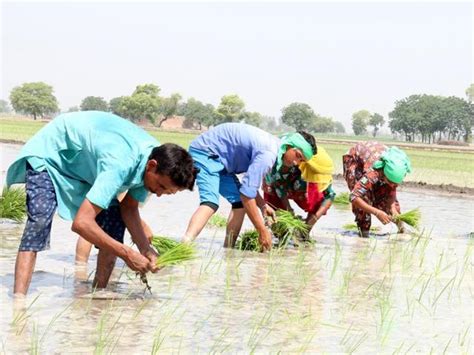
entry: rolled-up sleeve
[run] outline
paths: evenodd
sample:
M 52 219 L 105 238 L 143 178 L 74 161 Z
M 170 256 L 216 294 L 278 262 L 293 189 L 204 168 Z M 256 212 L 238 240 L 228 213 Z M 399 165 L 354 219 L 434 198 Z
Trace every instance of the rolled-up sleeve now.
M 249 198 L 255 198 L 265 175 L 270 171 L 276 159 L 276 153 L 268 151 L 264 151 L 256 154 L 252 160 L 247 171 L 244 175 L 242 181 L 240 189 L 240 193 Z

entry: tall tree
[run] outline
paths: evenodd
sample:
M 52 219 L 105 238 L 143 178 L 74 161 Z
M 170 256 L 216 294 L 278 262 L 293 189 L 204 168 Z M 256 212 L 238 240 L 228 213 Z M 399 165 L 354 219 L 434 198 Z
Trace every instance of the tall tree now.
M 10 109 L 8 101 L 3 99 L 1 100 L 0 101 L 0 113 L 10 113 L 11 110 Z
M 200 101 L 193 98 L 191 98 L 186 101 L 179 110 L 182 115 L 186 117 L 187 125 L 188 123 L 191 127 L 195 124 L 199 125 L 198 126 L 199 130 L 201 130 L 203 125 L 208 126 L 212 125 L 214 121 L 214 109 L 213 105 L 209 104 L 205 104 Z
M 371 116 L 369 111 L 367 110 L 362 110 L 355 112 L 352 116 L 352 128 L 354 132 L 355 135 L 361 135 L 366 133 L 367 131 L 367 126 L 369 122 Z
M 80 107 L 81 111 L 90 111 L 94 110 L 99 111 L 108 111 L 109 108 L 107 102 L 101 97 L 92 96 L 88 96 L 82 100 Z
M 237 122 L 242 120 L 245 107 L 245 102 L 237 95 L 234 94 L 230 95 L 226 95 L 221 98 L 221 101 L 216 111 L 216 123 L 231 122 Z
M 327 133 L 334 132 L 335 128 L 335 124 L 332 118 L 315 115 L 315 118 L 314 118 L 310 127 L 309 126 L 310 130 L 319 133 Z
M 42 117 L 47 114 L 51 114 L 56 112 L 59 110 L 57 100 L 53 93 L 53 87 L 42 82 L 32 82 L 30 83 L 25 83 L 20 86 L 13 88 L 10 94 L 10 101 L 15 111 L 21 113 L 34 116 L 35 121 L 38 116 Z
M 109 110 L 113 113 L 120 116 L 124 116 L 122 112 L 122 105 L 123 99 L 126 97 L 122 96 L 121 97 L 117 97 L 113 98 L 109 101 Z
M 335 129 L 335 133 L 342 134 L 346 132 L 344 125 L 340 122 L 339 121 L 335 121 L 335 125 L 334 123 Z
M 312 108 L 308 104 L 304 103 L 299 103 L 295 102 L 283 108 L 282 111 L 281 121 L 285 124 L 298 130 L 302 130 L 310 126 L 313 120 L 316 116 Z
M 160 89 L 156 84 L 146 84 L 142 85 L 138 85 L 132 95 L 113 99 L 115 101 L 111 103 L 111 111 L 133 121 L 142 119 L 146 119 L 154 124 L 160 112 L 159 111 L 161 102 L 161 98 L 158 96 Z
M 169 97 L 163 98 L 160 100 L 160 104 L 158 110 L 158 111 L 161 115 L 161 119 L 159 120 L 158 127 L 161 127 L 162 124 L 171 117 L 175 115 L 177 112 L 179 107 L 179 103 L 182 97 L 179 93 L 174 93 Z
M 242 115 L 243 121 L 248 124 L 258 127 L 260 127 L 262 124 L 262 116 L 260 113 L 256 112 L 251 112 L 245 111 Z
M 384 117 L 381 115 L 377 113 L 375 113 L 371 115 L 369 121 L 369 125 L 373 127 L 373 137 L 376 137 L 376 135 L 381 126 L 385 123 Z
M 465 91 L 467 99 L 468 102 L 471 103 L 474 101 L 474 83 L 472 83 Z

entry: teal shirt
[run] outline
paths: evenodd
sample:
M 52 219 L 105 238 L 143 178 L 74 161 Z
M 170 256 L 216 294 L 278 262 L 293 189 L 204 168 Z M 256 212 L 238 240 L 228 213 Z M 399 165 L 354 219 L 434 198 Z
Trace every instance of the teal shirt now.
M 64 219 L 73 220 L 84 198 L 103 209 L 107 208 L 119 193 L 127 191 L 139 202 L 144 202 L 148 194 L 143 179 L 146 163 L 153 148 L 160 145 L 158 141 L 142 129 L 128 121 L 110 113 L 95 111 L 84 111 L 60 115 L 44 127 L 24 145 L 17 160 L 9 167 L 7 174 L 7 185 L 25 182 L 26 162 L 28 161 L 35 170 L 47 170 L 52 180 L 57 198 L 59 215 Z

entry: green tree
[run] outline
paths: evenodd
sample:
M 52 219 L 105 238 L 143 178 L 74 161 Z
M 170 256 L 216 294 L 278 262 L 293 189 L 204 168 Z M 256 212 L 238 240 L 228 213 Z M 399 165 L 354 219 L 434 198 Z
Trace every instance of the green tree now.
M 76 112 L 80 111 L 80 108 L 77 106 L 73 106 L 69 108 L 67 112 Z
M 121 110 L 122 109 L 122 105 L 123 99 L 126 97 L 122 96 L 120 97 L 112 98 L 109 102 L 109 110 L 113 113 L 120 116 L 123 116 L 123 114 Z
M 135 121 L 142 119 L 146 119 L 153 124 L 155 123 L 157 118 L 160 113 L 159 111 L 161 103 L 161 99 L 158 95 L 161 89 L 157 85 L 151 84 L 146 84 L 142 85 L 138 85 L 132 95 L 118 98 L 111 100 L 111 111 L 125 118 Z
M 381 126 L 385 123 L 384 117 L 381 115 L 377 113 L 375 113 L 371 115 L 369 121 L 369 125 L 373 127 L 373 137 L 376 137 L 376 135 Z
M 465 92 L 467 97 L 467 101 L 470 103 L 472 103 L 474 100 L 474 83 L 467 88 Z
M 11 110 L 10 109 L 8 101 L 3 99 L 1 100 L 0 101 L 0 113 L 10 113 Z
M 337 121 L 335 121 L 334 125 L 334 129 L 335 133 L 342 134 L 344 134 L 346 131 L 344 126 L 341 122 Z
M 277 130 L 277 123 L 274 117 L 266 116 L 262 116 L 262 121 L 260 127 L 265 130 L 271 132 L 273 132 Z
M 335 124 L 332 118 L 316 115 L 311 124 L 310 129 L 311 130 L 318 133 L 327 133 L 334 132 L 335 128 Z
M 80 104 L 81 111 L 89 111 L 93 110 L 100 111 L 108 111 L 109 109 L 107 102 L 101 97 L 92 96 L 88 96 L 82 100 L 81 105 Z
M 354 132 L 355 135 L 362 135 L 366 133 L 367 131 L 367 126 L 369 122 L 371 116 L 369 111 L 365 110 L 361 110 L 356 112 L 352 115 L 352 128 Z
M 10 94 L 10 101 L 15 111 L 21 113 L 34 116 L 35 121 L 38 116 L 42 117 L 47 114 L 51 114 L 56 112 L 59 110 L 57 100 L 53 93 L 53 87 L 42 82 L 32 82 L 30 83 L 25 83 L 20 86 L 13 88 Z
M 303 130 L 311 125 L 316 116 L 312 108 L 308 104 L 304 103 L 299 103 L 295 102 L 283 108 L 282 111 L 281 121 L 285 124 L 298 130 Z
M 242 114 L 242 118 L 245 123 L 258 127 L 260 127 L 262 124 L 262 116 L 260 113 L 256 112 L 250 112 L 246 111 Z
M 158 109 L 158 113 L 162 115 L 159 121 L 158 126 L 159 127 L 168 119 L 176 114 L 178 110 L 180 101 L 182 97 L 179 93 L 174 93 L 169 97 L 163 98 L 160 100 L 160 104 Z
M 216 111 L 216 124 L 226 122 L 237 122 L 242 121 L 245 107 L 244 101 L 237 95 L 233 94 L 231 95 L 226 95 L 221 98 L 221 101 Z
M 200 101 L 193 98 L 191 98 L 178 109 L 179 113 L 186 117 L 186 126 L 190 128 L 197 124 L 200 131 L 202 129 L 202 125 L 207 126 L 211 126 L 214 121 L 214 106 L 210 104 L 205 104 Z
M 392 132 L 404 133 L 407 141 L 414 141 L 417 137 L 421 137 L 421 141 L 430 143 L 435 141 L 435 138 L 438 133 L 438 139 L 444 137 L 448 139 L 463 139 L 468 142 L 472 133 L 472 125 L 474 124 L 473 111 L 473 105 L 465 100 L 455 97 L 445 97 L 430 95 L 412 95 L 396 102 L 394 110 L 389 113 L 390 120 L 389 125 Z

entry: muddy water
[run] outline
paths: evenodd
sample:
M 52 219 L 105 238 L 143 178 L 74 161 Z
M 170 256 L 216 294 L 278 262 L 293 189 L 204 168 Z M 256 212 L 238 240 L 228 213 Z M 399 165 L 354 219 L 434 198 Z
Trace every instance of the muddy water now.
M 53 225 L 51 249 L 39 254 L 36 269 L 27 299 L 14 301 L 12 295 L 14 261 L 23 226 L 10 223 L 0 223 L 0 352 L 90 353 L 94 351 L 120 353 L 161 352 L 204 353 L 215 352 L 353 352 L 421 352 L 450 353 L 469 352 L 472 346 L 472 313 L 473 305 L 472 240 L 474 200 L 415 191 L 400 191 L 399 198 L 404 210 L 421 207 L 426 234 L 396 235 L 394 226 L 385 226 L 372 238 L 363 241 L 340 227 L 354 219 L 348 208 L 333 208 L 312 233 L 317 243 L 312 248 L 286 250 L 280 253 L 262 254 L 221 249 L 224 230 L 206 228 L 198 239 L 199 258 L 183 266 L 166 269 L 148 278 L 153 292 L 148 294 L 133 273 L 119 260 L 109 290 L 94 293 L 89 285 L 96 258 L 95 250 L 87 267 L 75 267 L 73 262 L 76 237 L 70 230 L 70 223 L 55 217 Z M 184 192 L 171 197 L 151 198 L 140 212 L 156 233 L 179 238 L 185 229 L 187 221 L 198 201 L 196 192 Z M 16 146 L 2 146 L 2 171 L 16 154 Z M 226 214 L 230 208 L 223 201 L 221 214 Z M 343 192 L 344 186 L 336 182 L 336 189 Z

